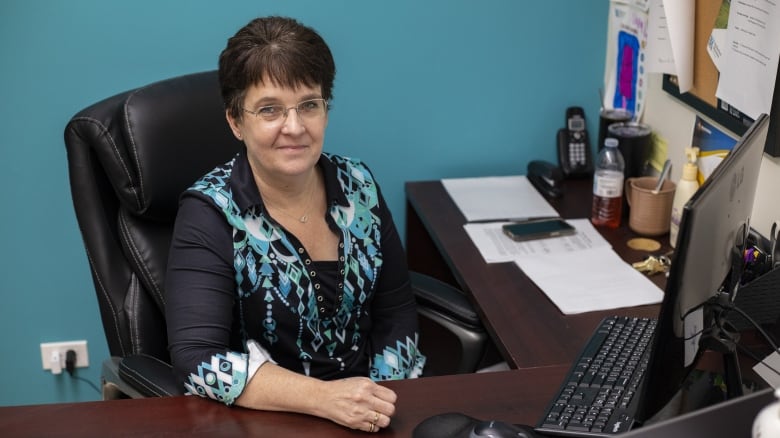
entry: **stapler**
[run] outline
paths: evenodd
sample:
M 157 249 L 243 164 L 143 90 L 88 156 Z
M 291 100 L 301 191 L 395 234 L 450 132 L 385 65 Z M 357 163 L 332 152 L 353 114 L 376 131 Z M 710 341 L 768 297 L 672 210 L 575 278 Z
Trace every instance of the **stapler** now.
M 527 172 L 527 177 L 534 187 L 544 195 L 553 198 L 557 198 L 562 196 L 563 192 L 561 187 L 563 180 L 563 174 L 560 168 L 549 162 L 541 160 L 534 160 L 528 163 Z

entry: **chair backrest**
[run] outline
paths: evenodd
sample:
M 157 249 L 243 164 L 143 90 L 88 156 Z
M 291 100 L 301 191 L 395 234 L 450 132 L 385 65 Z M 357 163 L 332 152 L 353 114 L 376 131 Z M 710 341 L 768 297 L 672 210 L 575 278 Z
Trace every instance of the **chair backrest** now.
M 169 246 L 180 193 L 213 167 L 230 159 L 242 146 L 232 135 L 226 122 L 216 72 L 208 71 L 169 79 L 124 92 L 96 103 L 77 113 L 68 123 L 65 132 L 71 190 L 76 214 L 83 239 L 97 295 L 103 325 L 111 356 L 123 357 L 133 354 L 147 354 L 169 362 L 164 314 L 165 296 L 163 290 Z

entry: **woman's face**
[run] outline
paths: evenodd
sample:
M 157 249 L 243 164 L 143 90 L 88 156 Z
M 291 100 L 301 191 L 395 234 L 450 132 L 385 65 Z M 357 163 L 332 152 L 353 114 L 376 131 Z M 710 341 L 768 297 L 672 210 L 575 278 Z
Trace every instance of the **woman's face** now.
M 244 113 L 240 119 L 236 119 L 227 114 L 227 118 L 235 136 L 245 143 L 250 164 L 256 175 L 268 178 L 286 178 L 307 175 L 315 166 L 322 152 L 325 130 L 328 121 L 327 110 L 321 116 L 311 110 L 325 102 L 312 100 L 322 98 L 320 87 L 313 88 L 302 86 L 296 89 L 279 87 L 266 80 L 263 84 L 256 84 L 248 89 L 243 105 Z M 295 109 L 301 102 L 308 102 L 300 113 Z M 277 114 L 276 119 L 270 120 L 269 114 Z

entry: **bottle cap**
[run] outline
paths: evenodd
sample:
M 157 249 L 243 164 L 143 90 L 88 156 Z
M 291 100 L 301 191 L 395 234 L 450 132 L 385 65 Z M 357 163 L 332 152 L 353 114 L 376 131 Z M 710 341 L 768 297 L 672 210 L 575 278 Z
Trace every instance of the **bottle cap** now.
M 604 146 L 607 147 L 617 147 L 618 145 L 618 140 L 614 138 L 609 137 L 604 139 Z
M 682 175 L 682 179 L 687 180 L 697 180 L 698 174 L 698 170 L 697 161 L 698 157 L 699 149 L 698 147 L 685 147 L 685 153 L 688 160 L 683 167 Z
M 697 180 L 698 174 L 698 167 L 693 163 L 688 162 L 684 165 L 682 175 L 682 179 L 687 180 Z
M 688 163 L 696 164 L 698 157 L 700 148 L 696 147 L 686 147 L 685 150 L 685 154 L 688 161 Z

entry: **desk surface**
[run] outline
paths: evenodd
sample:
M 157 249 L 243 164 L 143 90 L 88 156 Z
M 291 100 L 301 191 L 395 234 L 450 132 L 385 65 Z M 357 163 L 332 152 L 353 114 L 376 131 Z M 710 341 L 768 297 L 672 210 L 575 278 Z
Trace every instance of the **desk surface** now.
M 654 305 L 610 310 L 565 316 L 528 277 L 513 263 L 500 263 L 486 264 L 463 228 L 465 218 L 439 181 L 407 182 L 406 245 L 410 268 L 454 284 L 469 294 L 499 351 L 512 368 L 520 368 L 565 364 L 572 362 L 602 318 L 609 315 L 657 316 L 660 306 Z M 550 202 L 563 218 L 589 218 L 592 186 L 590 180 L 571 180 L 565 183 L 564 196 Z M 614 229 L 598 229 L 623 259 L 632 262 L 643 260 L 648 253 L 627 248 L 626 242 L 636 235 L 625 226 Z M 665 287 L 665 276 L 656 274 L 652 280 L 660 287 Z M 655 239 L 663 244 L 662 252 L 669 249 L 668 235 Z
M 0 408 L 0 429 L 4 436 L 25 437 L 48 437 L 67 436 L 90 437 L 121 436 L 237 436 L 280 437 L 297 436 L 336 437 L 371 437 L 364 432 L 350 430 L 323 419 L 299 414 L 259 411 L 227 406 L 197 397 L 174 397 L 10 407 Z M 390 427 L 375 436 L 384 437 L 410 437 L 415 426 L 428 417 L 439 413 L 460 412 L 482 419 L 496 419 L 513 423 L 535 424 L 567 371 L 567 367 L 545 367 L 532 369 L 479 374 L 432 377 L 382 383 L 398 393 L 397 410 Z

